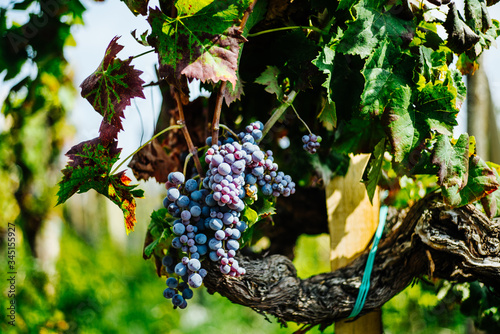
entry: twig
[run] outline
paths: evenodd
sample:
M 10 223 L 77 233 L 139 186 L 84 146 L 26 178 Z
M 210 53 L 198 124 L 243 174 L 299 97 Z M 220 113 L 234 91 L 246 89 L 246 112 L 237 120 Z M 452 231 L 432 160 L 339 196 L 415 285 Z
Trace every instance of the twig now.
M 179 129 L 185 127 L 184 125 L 173 125 L 164 129 L 153 136 L 153 137 L 138 148 L 132 153 L 130 154 L 123 160 L 118 164 L 116 168 L 115 167 L 111 173 L 111 175 L 115 174 L 117 171 L 123 164 L 124 163 L 147 145 L 155 139 L 161 135 L 171 130 L 175 129 Z
M 252 13 L 257 1 L 258 0 L 254 0 L 245 11 L 245 12 L 239 27 L 240 31 L 243 32 L 243 30 L 246 24 L 250 14 Z
M 222 128 L 229 132 L 230 133 L 236 138 L 234 139 L 238 139 L 238 135 L 227 126 L 223 124 L 219 124 L 220 128 Z
M 219 127 L 220 116 L 221 112 L 223 97 L 223 91 L 225 90 L 227 82 L 225 80 L 221 85 L 219 91 L 216 102 L 213 119 L 212 126 L 212 143 L 213 145 L 217 145 L 218 141 Z
M 261 141 L 278 120 L 284 113 L 293 102 L 297 94 L 297 92 L 293 91 L 291 91 L 283 102 L 279 107 L 275 109 L 273 113 L 269 119 L 266 123 L 262 132 L 262 136 Z
M 177 103 L 178 112 L 179 116 L 179 120 L 176 122 L 180 125 L 183 125 L 182 130 L 184 136 L 187 144 L 189 152 L 192 154 L 195 165 L 199 175 L 203 177 L 203 170 L 197 154 L 197 149 L 194 145 L 192 141 L 188 130 L 185 123 L 185 119 L 183 110 L 183 106 L 178 92 L 173 88 L 173 94 Z

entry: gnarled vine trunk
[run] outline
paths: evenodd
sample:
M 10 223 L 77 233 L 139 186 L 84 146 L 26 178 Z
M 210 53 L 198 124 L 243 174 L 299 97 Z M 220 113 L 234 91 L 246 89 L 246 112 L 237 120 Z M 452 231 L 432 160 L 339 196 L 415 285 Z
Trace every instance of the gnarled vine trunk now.
M 457 209 L 448 209 L 440 200 L 440 194 L 433 194 L 416 203 L 406 214 L 398 214 L 390 232 L 381 240 L 375 261 L 371 279 L 371 286 L 361 316 L 381 306 L 411 283 L 417 277 L 424 275 L 463 282 L 478 280 L 491 287 L 500 288 L 500 223 L 496 220 L 491 221 L 471 204 Z M 240 278 L 233 278 L 221 274 L 214 263 L 207 268 L 211 273 L 205 278 L 205 285 L 211 293 L 217 292 L 234 302 L 277 317 L 281 322 L 290 321 L 309 324 L 319 324 L 323 328 L 338 320 L 344 319 L 352 312 L 361 282 L 368 253 L 368 249 L 348 265 L 330 273 L 321 274 L 305 279 L 299 279 L 290 259 L 282 255 L 243 257 L 239 261 L 247 270 L 247 274 Z

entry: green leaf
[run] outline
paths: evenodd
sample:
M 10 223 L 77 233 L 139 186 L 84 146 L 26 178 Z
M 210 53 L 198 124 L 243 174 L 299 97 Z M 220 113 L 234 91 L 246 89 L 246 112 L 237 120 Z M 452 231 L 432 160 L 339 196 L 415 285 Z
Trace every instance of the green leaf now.
M 337 50 L 343 53 L 362 56 L 360 58 L 365 58 L 369 56 L 378 45 L 380 41 L 387 40 L 396 45 L 402 45 L 410 42 L 415 34 L 415 26 L 413 21 L 406 21 L 395 16 L 389 11 L 382 11 L 377 8 L 376 4 L 366 0 L 361 0 L 355 7 L 357 15 L 356 19 L 348 24 L 348 27 Z
M 486 5 L 484 1 L 474 0 L 465 0 L 465 15 L 466 23 L 474 32 L 478 33 L 479 31 L 483 31 L 483 13 L 482 4 L 484 4 L 486 10 Z M 488 30 L 488 23 L 491 24 L 491 20 L 488 15 L 487 18 L 485 16 L 485 21 L 486 25 L 484 31 Z
M 454 145 L 452 144 L 449 135 L 438 135 L 432 159 L 432 163 L 438 166 L 438 184 L 445 189 L 451 188 L 461 190 L 466 186 L 468 179 L 469 155 L 469 138 L 467 134 L 462 134 Z
M 371 203 L 373 203 L 373 199 L 381 174 L 382 167 L 384 159 L 385 147 L 385 139 L 382 139 L 375 147 L 369 162 L 365 170 L 363 179 L 366 187 L 367 193 Z
M 335 52 L 333 48 L 336 43 L 338 43 L 338 39 L 342 34 L 342 30 L 339 28 L 336 36 L 332 37 L 331 41 L 326 45 L 323 48 L 317 57 L 312 62 L 315 66 L 327 76 L 325 81 L 321 86 L 326 88 L 327 96 L 327 100 L 318 116 L 319 120 L 325 123 L 331 124 L 333 127 L 337 127 L 337 122 L 336 105 L 332 98 L 332 92 L 331 83 L 332 75 L 334 68 L 334 64 Z
M 158 245 L 160 241 L 160 239 L 155 239 L 154 241 L 144 248 L 144 254 L 148 257 L 150 257 Z
M 257 212 L 248 206 L 245 206 L 245 209 L 242 211 L 241 220 L 247 223 L 247 226 L 251 227 L 253 225 L 258 221 L 259 216 Z
M 129 186 L 131 180 L 125 175 L 124 171 L 111 175 L 109 174 L 114 163 L 118 160 L 120 151 L 116 146 L 117 142 L 115 141 L 105 147 L 99 137 L 95 139 L 81 143 L 72 147 L 66 154 L 71 159 L 62 171 L 63 177 L 59 183 L 58 198 L 57 204 L 61 204 L 75 193 L 83 193 L 93 189 L 99 193 L 107 197 L 121 209 L 124 215 L 125 223 L 127 234 L 134 229 L 136 221 L 135 213 L 136 207 L 134 196 L 143 195 L 142 191 L 134 190 L 136 185 Z
M 448 33 L 447 46 L 452 50 L 458 54 L 461 54 L 470 49 L 481 39 L 463 20 L 459 12 L 458 11 L 454 2 L 449 3 L 449 9 L 445 23 L 443 25 L 447 33 Z
M 356 4 L 358 0 L 340 0 L 338 6 L 337 10 L 345 10 L 343 9 L 349 10 Z
M 415 110 L 410 106 L 412 94 L 410 87 L 406 86 L 402 86 L 394 91 L 391 97 L 391 101 L 385 111 L 382 119 L 384 124 L 387 128 L 386 132 L 387 132 L 395 162 L 401 162 L 407 154 L 409 154 L 413 148 L 415 133 Z
M 373 54 L 368 58 L 362 71 L 365 81 L 365 86 L 361 98 L 361 110 L 362 114 L 373 116 L 379 115 L 383 111 L 389 100 L 392 93 L 399 88 L 405 85 L 406 81 L 403 76 L 399 76 L 395 68 L 404 66 L 404 62 L 400 62 L 401 53 L 400 49 L 388 40 L 383 40 Z
M 318 117 L 319 120 L 324 123 L 331 124 L 334 128 L 337 127 L 337 121 L 336 106 L 334 101 L 330 102 L 326 101 Z
M 271 199 L 260 197 L 256 203 L 256 211 L 258 215 L 258 221 L 264 218 L 274 214 L 276 213 L 276 208 L 275 210 L 276 203 L 276 199 L 273 197 L 269 198 Z M 262 200 L 260 199 L 263 198 Z
M 249 5 L 249 0 L 226 1 L 222 0 L 204 0 L 198 1 L 178 0 L 175 4 L 177 11 L 177 17 L 172 18 L 162 13 L 158 8 L 150 10 L 148 21 L 152 28 L 151 38 L 158 54 L 160 66 L 159 70 L 162 77 L 172 77 L 177 79 L 184 75 L 189 78 L 196 78 L 204 82 L 210 81 L 216 83 L 220 81 L 229 81 L 235 88 L 237 78 L 236 74 L 239 49 L 239 44 L 246 41 L 239 30 L 234 24 L 243 17 L 243 13 Z
M 265 91 L 272 94 L 276 94 L 278 100 L 282 100 L 283 96 L 283 90 L 280 85 L 278 81 L 278 77 L 280 73 L 280 71 L 277 67 L 273 66 L 267 66 L 266 70 L 255 80 L 255 84 L 256 83 L 266 86 Z
M 444 199 L 446 203 L 453 207 L 457 207 L 472 203 L 490 194 L 500 187 L 495 174 L 491 168 L 480 158 L 476 155 L 473 155 L 469 160 L 469 164 L 468 168 L 469 172 L 467 184 L 462 190 L 458 190 L 458 186 L 447 188 L 442 188 Z
M 84 80 L 80 86 L 82 88 L 81 95 L 88 100 L 97 112 L 102 115 L 104 119 L 100 128 L 100 136 L 104 143 L 109 142 L 117 138 L 117 133 L 123 129 L 121 120 L 124 116 L 123 110 L 131 104 L 130 100 L 135 97 L 144 97 L 142 84 L 145 82 L 139 78 L 143 71 L 136 70 L 130 64 L 132 57 L 125 61 L 116 58 L 117 53 L 124 48 L 116 42 L 120 37 L 114 37 L 108 46 L 103 60 L 95 72 Z
M 451 135 L 453 131 L 453 127 L 458 124 L 456 119 L 458 112 L 456 105 L 456 96 L 448 87 L 441 82 L 434 83 L 428 82 L 418 87 L 414 101 L 416 112 L 417 125 L 420 131 L 426 136 L 431 130 L 439 132 L 439 133 Z

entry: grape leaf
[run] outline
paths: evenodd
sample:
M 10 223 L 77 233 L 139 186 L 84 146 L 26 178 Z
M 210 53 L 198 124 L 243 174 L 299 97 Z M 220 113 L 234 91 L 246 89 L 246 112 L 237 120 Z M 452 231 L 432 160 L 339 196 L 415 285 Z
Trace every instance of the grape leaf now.
M 467 185 L 461 190 L 458 189 L 458 185 L 448 188 L 442 188 L 444 199 L 446 203 L 453 207 L 459 207 L 476 201 L 493 192 L 499 188 L 499 184 L 493 171 L 481 158 L 474 154 L 469 160 L 469 165 L 468 167 L 469 171 Z
M 255 84 L 256 83 L 266 86 L 265 91 L 272 94 L 276 94 L 278 100 L 281 100 L 283 97 L 283 90 L 280 85 L 278 81 L 278 77 L 280 73 L 279 69 L 274 66 L 267 66 L 266 70 L 255 80 Z
M 486 9 L 486 4 L 484 1 L 474 0 L 465 0 L 465 14 L 466 24 L 476 33 L 480 31 L 484 32 L 489 29 L 492 23 Z M 484 13 L 482 5 L 484 5 L 485 12 Z M 483 27 L 483 22 L 484 24 L 484 30 Z
M 458 11 L 454 2 L 449 3 L 449 9 L 446 20 L 443 25 L 447 33 L 448 33 L 447 46 L 457 54 L 461 54 L 473 47 L 480 39 L 480 38 L 463 20 L 459 12 Z
M 404 77 L 399 75 L 395 69 L 397 66 L 400 70 L 404 65 L 400 58 L 401 52 L 399 48 L 386 39 L 382 41 L 372 55 L 368 58 L 362 71 L 365 80 L 365 84 L 363 92 L 361 96 L 361 110 L 362 114 L 373 116 L 379 115 L 383 111 L 389 100 L 392 93 L 397 89 L 406 84 Z
M 123 110 L 131 104 L 130 100 L 135 97 L 145 98 L 142 85 L 144 82 L 140 77 L 141 71 L 135 69 L 130 64 L 132 57 L 125 61 L 116 58 L 117 53 L 124 48 L 116 42 L 120 38 L 117 36 L 112 39 L 106 50 L 105 55 L 101 63 L 94 73 L 85 79 L 80 86 L 82 88 L 81 95 L 88 100 L 97 112 L 104 118 L 99 131 L 104 143 L 108 143 L 117 138 L 117 133 L 123 129 L 121 118 L 124 118 Z
M 131 12 L 136 16 L 139 14 L 143 15 L 147 15 L 148 4 L 149 0 L 120 0 L 123 2 L 127 5 Z
M 325 81 L 321 86 L 326 88 L 327 96 L 327 100 L 324 105 L 318 117 L 323 123 L 330 123 L 333 127 L 337 127 L 337 122 L 336 105 L 332 98 L 331 82 L 334 65 L 335 52 L 333 48 L 338 41 L 338 37 L 342 36 L 342 30 L 339 28 L 336 36 L 333 36 L 330 42 L 326 45 L 322 49 L 317 57 L 312 62 L 315 66 L 327 76 Z
M 443 134 L 438 136 L 432 158 L 432 163 L 438 166 L 438 184 L 445 189 L 451 188 L 459 190 L 463 189 L 467 184 L 468 180 L 469 154 L 469 139 L 467 134 L 462 134 L 454 145 L 452 144 L 448 135 Z
M 150 10 L 148 20 L 152 29 L 151 37 L 158 54 L 160 66 L 159 70 L 162 77 L 172 76 L 178 79 L 181 75 L 199 79 L 203 82 L 211 81 L 215 83 L 219 81 L 229 81 L 235 88 L 237 79 L 236 74 L 239 49 L 239 44 L 246 41 L 237 27 L 233 26 L 236 21 L 242 18 L 244 10 L 248 7 L 250 0 L 229 1 L 225 0 L 204 0 L 200 1 L 178 0 L 175 4 L 177 11 L 177 18 L 172 18 L 162 13 L 158 8 Z
M 337 127 L 337 120 L 336 107 L 335 102 L 331 101 L 332 102 L 326 101 L 321 111 L 318 116 L 319 120 L 324 123 L 331 124 L 334 128 Z
M 453 127 L 458 124 L 456 118 L 458 111 L 456 107 L 456 95 L 448 87 L 441 82 L 432 83 L 432 82 L 419 84 L 414 101 L 416 112 L 417 127 L 425 134 L 429 133 L 431 130 L 450 135 L 453 131 Z
M 491 193 L 486 196 L 481 198 L 481 203 L 488 217 L 491 219 L 495 217 L 500 216 L 500 188 Z M 500 182 L 500 177 L 499 173 L 500 169 L 500 165 L 495 164 L 490 162 L 485 163 L 491 168 L 496 178 L 497 182 Z
M 387 40 L 396 45 L 401 45 L 410 42 L 415 34 L 415 27 L 412 21 L 406 21 L 395 16 L 389 11 L 384 12 L 377 9 L 375 4 L 367 0 L 361 0 L 355 7 L 357 15 L 356 19 L 349 23 L 341 42 L 336 50 L 347 54 L 358 55 L 364 58 L 368 57 L 378 45 L 380 41 Z
M 407 154 L 409 154 L 413 148 L 415 133 L 415 113 L 414 109 L 410 107 L 412 93 L 410 87 L 406 86 L 403 86 L 393 92 L 390 102 L 383 115 L 382 120 L 387 129 L 386 132 L 393 151 L 395 162 L 401 162 Z
M 364 172 L 363 182 L 364 182 L 366 187 L 367 193 L 371 203 L 373 204 L 373 199 L 377 185 L 381 175 L 381 172 L 384 159 L 385 147 L 385 137 L 376 145 L 370 159 L 369 163 L 366 168 Z
M 104 146 L 100 137 L 95 139 L 84 142 L 74 146 L 66 153 L 70 160 L 66 166 L 62 171 L 63 177 L 59 183 L 58 198 L 57 204 L 62 204 L 76 192 L 83 193 L 93 189 L 99 193 L 107 197 L 121 209 L 124 215 L 125 223 L 127 234 L 132 231 L 136 222 L 135 212 L 136 206 L 134 197 L 143 197 L 143 190 L 133 190 L 137 185 L 129 185 L 131 180 L 125 175 L 124 171 L 112 175 L 110 174 L 113 164 L 118 160 L 121 149 L 117 149 L 117 143 L 116 141 Z

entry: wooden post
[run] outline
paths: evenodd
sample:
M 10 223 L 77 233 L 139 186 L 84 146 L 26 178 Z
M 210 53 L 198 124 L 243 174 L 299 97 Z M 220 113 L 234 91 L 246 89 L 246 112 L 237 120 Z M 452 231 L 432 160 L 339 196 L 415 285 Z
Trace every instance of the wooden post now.
M 330 258 L 332 271 L 344 266 L 352 260 L 361 252 L 367 248 L 377 228 L 380 204 L 377 191 L 371 205 L 364 184 L 360 182 L 365 167 L 368 162 L 370 154 L 351 156 L 351 163 L 347 175 L 343 177 L 337 177 L 330 181 L 326 188 L 326 193 L 329 228 L 331 240 L 331 249 Z M 335 334 L 377 334 L 382 333 L 381 310 L 370 313 L 361 317 L 355 321 L 343 321 L 335 323 Z

